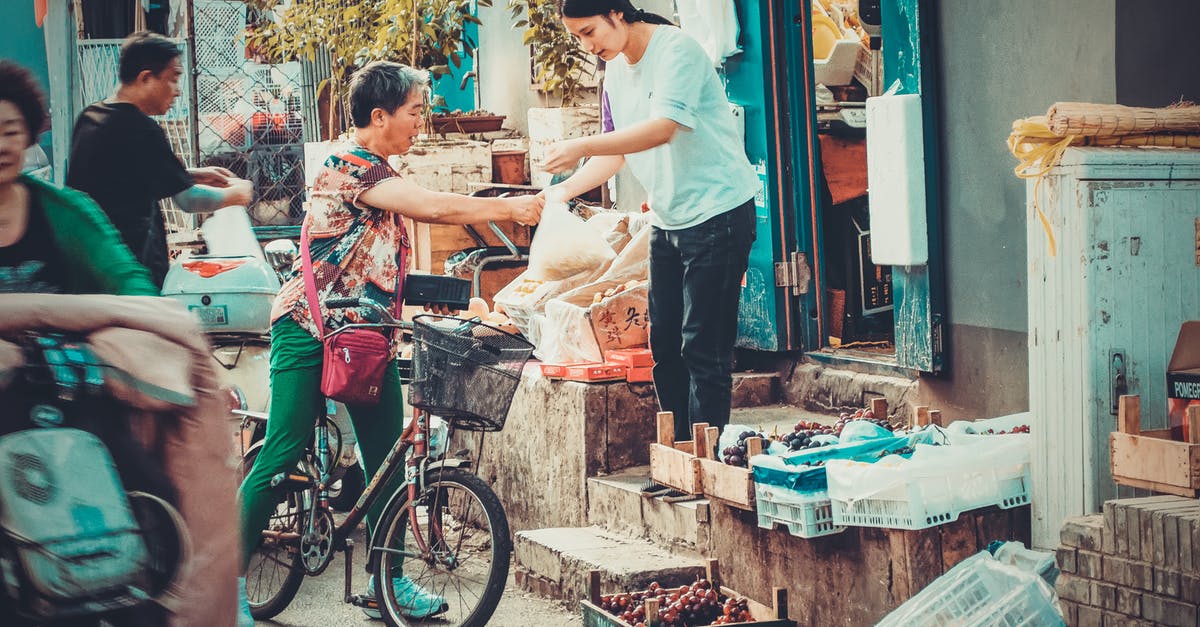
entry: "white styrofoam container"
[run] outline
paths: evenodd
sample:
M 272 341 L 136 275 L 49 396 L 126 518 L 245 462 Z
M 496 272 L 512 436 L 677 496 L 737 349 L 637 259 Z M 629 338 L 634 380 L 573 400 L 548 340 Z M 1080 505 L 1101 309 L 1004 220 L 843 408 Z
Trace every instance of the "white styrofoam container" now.
M 1116 427 L 1115 396 L 1110 368 L 1118 352 L 1126 372 L 1124 393 L 1140 395 L 1144 429 L 1166 428 L 1166 368 L 1181 322 L 1200 317 L 1200 269 L 1195 251 L 1200 213 L 1200 151 L 1145 148 L 1071 148 L 1038 187 L 1032 179 L 1027 184 L 1027 209 L 1029 398 L 1034 442 L 1032 504 L 1033 547 L 1056 548 L 1063 519 L 1099 511 L 1104 501 L 1133 493 L 1117 489 L 1111 477 L 1109 435 Z M 1057 241 L 1057 255 L 1050 255 L 1047 236 L 1032 207 L 1036 189 Z
M 927 264 L 928 258 L 928 236 L 925 179 L 925 161 L 921 97 L 915 94 L 880 96 L 866 99 L 868 189 L 872 262 L 878 265 L 914 266 Z
M 861 41 L 856 35 L 848 35 L 835 42 L 828 58 L 813 61 L 814 75 L 814 82 L 828 86 L 839 86 L 849 84 L 853 78 L 859 50 L 862 46 Z
M 271 307 L 280 286 L 276 273 L 267 263 L 254 257 L 232 257 L 196 256 L 181 262 L 172 264 L 164 280 L 162 295 L 179 301 L 198 317 L 205 330 L 212 333 L 255 334 L 264 335 L 269 332 Z

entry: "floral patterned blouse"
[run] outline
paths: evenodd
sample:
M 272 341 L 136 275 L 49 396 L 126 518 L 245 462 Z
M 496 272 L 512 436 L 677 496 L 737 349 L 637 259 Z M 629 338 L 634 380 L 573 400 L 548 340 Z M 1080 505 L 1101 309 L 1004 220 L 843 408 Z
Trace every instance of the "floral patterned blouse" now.
M 358 199 L 361 194 L 384 181 L 399 176 L 385 159 L 350 141 L 327 158 L 316 178 L 305 219 L 311 239 L 310 249 L 318 296 L 322 304 L 330 298 L 345 297 L 369 298 L 391 310 L 395 309 L 402 247 L 408 249 L 409 241 L 399 215 L 361 204 Z M 280 290 L 274 302 L 271 317 L 273 323 L 288 315 L 316 338 L 318 334 L 309 311 L 300 259 L 296 261 L 294 276 Z M 347 323 L 376 322 L 378 316 L 368 308 L 324 310 L 325 329 L 333 329 Z

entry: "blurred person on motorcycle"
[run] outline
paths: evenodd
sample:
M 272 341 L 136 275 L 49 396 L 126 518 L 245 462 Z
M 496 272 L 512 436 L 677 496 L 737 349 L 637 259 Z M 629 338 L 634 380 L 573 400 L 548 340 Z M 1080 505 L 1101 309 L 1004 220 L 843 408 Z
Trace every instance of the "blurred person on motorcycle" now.
M 401 217 L 434 224 L 470 224 L 491 221 L 538 223 L 544 201 L 541 197 L 484 198 L 427 190 L 397 173 L 388 163 L 387 156 L 405 154 L 425 127 L 423 113 L 428 95 L 427 73 L 398 63 L 378 61 L 366 65 L 352 76 L 348 92 L 349 111 L 354 127 L 353 138 L 330 154 L 315 179 L 310 207 L 304 219 L 311 239 L 312 270 L 317 280 L 318 303 L 333 298 L 366 298 L 392 311 L 401 295 L 396 292 L 410 243 Z M 278 292 L 272 312 L 270 413 L 263 447 L 240 489 L 244 570 L 276 503 L 269 484 L 272 477 L 295 467 L 311 434 L 314 419 L 324 408 L 321 395 L 322 345 L 305 294 L 303 273 L 298 271 Z M 377 405 L 348 405 L 366 477 L 372 477 L 403 430 L 403 397 L 394 351 Z M 412 616 L 423 618 L 439 611 L 444 601 L 397 572 L 391 584 Z M 322 310 L 325 328 L 333 329 L 347 323 L 376 322 L 377 315 L 367 308 Z M 368 527 L 375 528 L 386 501 L 381 498 L 367 514 Z M 369 582 L 367 595 L 374 594 L 374 581 Z
M 191 316 L 174 302 L 160 297 L 148 271 L 136 259 L 102 209 L 86 194 L 21 173 L 27 147 L 34 145 L 46 122 L 46 100 L 31 73 L 17 64 L 0 60 L 0 343 L 7 347 L 0 369 L 8 386 L 23 361 L 10 342 L 29 335 L 55 336 L 87 344 L 106 372 L 121 370 L 125 381 L 152 382 L 135 390 L 141 407 L 128 396 L 108 398 L 82 406 L 78 413 L 92 422 L 78 426 L 96 434 L 110 451 L 126 491 L 144 491 L 162 498 L 178 508 L 195 551 L 181 572 L 169 612 L 163 605 L 147 604 L 104 617 L 110 625 L 231 624 L 235 608 L 235 561 L 227 549 L 235 540 L 232 522 L 234 473 L 227 462 L 230 452 L 208 351 Z M 19 412 L 9 404 L 1 415 L 8 429 L 24 429 Z M 97 619 L 82 617 L 65 625 L 93 625 Z M 10 386 L 6 403 L 26 392 Z M 48 527 L 68 521 L 46 520 Z
M 162 127 L 152 117 L 166 114 L 179 94 L 179 81 L 182 74 L 179 45 L 160 35 L 145 31 L 132 34 L 122 44 L 119 63 L 119 86 L 113 97 L 87 106 L 74 126 L 66 185 L 90 194 L 114 223 L 128 247 L 150 271 L 155 285 L 161 287 L 169 265 L 165 224 L 157 203 L 169 196 L 183 212 L 212 212 L 226 206 L 249 205 L 253 197 L 251 182 L 237 178 L 231 171 L 220 167 L 186 168 L 175 154 Z
M 145 267 L 138 263 L 112 224 L 93 200 L 86 195 L 22 173 L 26 148 L 35 144 L 46 122 L 46 102 L 30 71 L 10 61 L 0 61 L 0 293 L 100 293 L 134 295 L 157 295 L 158 291 Z

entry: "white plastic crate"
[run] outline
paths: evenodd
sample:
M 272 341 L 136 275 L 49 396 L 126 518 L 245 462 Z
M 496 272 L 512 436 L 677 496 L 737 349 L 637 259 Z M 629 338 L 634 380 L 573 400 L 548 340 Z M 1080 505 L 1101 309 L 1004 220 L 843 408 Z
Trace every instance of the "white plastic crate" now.
M 803 538 L 813 538 L 842 532 L 846 527 L 834 524 L 831 503 L 827 492 L 801 493 L 782 487 L 763 484 L 755 482 L 755 487 L 758 527 L 765 529 L 774 529 L 777 523 L 786 526 L 791 534 Z
M 884 618 L 876 627 L 936 627 L 952 625 L 958 627 L 1023 627 L 1064 625 L 1063 619 L 1054 606 L 1053 592 L 1038 576 L 996 561 L 985 551 L 968 558 L 931 583 L 927 587 Z
M 922 477 L 867 498 L 854 500 L 832 499 L 834 523 L 842 525 L 918 530 L 952 522 L 964 511 L 995 505 L 1005 509 L 1029 504 L 1030 469 L 1026 463 L 1021 473 L 1015 476 L 1003 477 L 996 470 L 975 472 L 964 474 L 952 473 L 942 477 Z

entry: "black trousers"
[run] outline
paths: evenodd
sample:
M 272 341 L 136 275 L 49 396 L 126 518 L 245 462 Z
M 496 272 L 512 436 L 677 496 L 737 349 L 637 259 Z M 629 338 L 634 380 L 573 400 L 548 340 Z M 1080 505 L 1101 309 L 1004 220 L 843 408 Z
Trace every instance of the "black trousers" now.
M 653 229 L 650 240 L 649 341 L 655 362 L 653 376 L 660 409 L 674 412 L 676 439 L 691 440 L 691 424 L 703 422 L 722 428 L 728 424 L 731 398 L 733 349 L 736 337 L 741 282 L 747 267 L 750 248 L 755 238 L 755 208 L 752 200 L 695 226 L 678 230 Z

